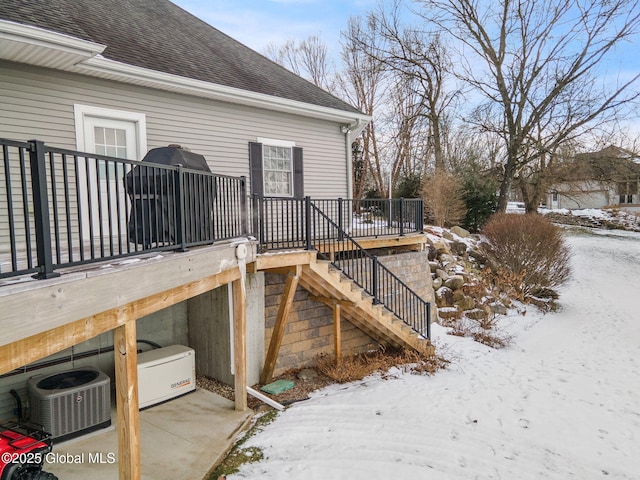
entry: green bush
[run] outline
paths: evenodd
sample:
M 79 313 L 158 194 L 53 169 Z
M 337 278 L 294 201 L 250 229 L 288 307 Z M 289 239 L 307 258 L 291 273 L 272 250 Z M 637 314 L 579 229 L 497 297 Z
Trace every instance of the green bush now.
M 491 217 L 481 232 L 489 242 L 483 246 L 488 261 L 488 265 L 496 275 L 504 274 L 518 279 L 518 285 L 512 286 L 524 296 L 535 296 L 555 288 L 565 282 L 570 277 L 570 263 L 571 253 L 559 228 L 538 214 L 528 214 L 524 215 L 499 213 Z
M 494 179 L 488 176 L 483 176 L 476 173 L 478 172 L 467 172 L 463 177 L 463 196 L 466 206 L 466 213 L 462 221 L 462 226 L 466 229 L 472 232 L 478 232 L 483 226 L 495 211 L 497 206 L 497 185 Z

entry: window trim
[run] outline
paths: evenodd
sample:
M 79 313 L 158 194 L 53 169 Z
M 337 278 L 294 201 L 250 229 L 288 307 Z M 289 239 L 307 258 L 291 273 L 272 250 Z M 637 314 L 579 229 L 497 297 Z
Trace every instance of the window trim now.
M 290 198 L 295 198 L 295 177 L 294 154 L 293 149 L 296 145 L 295 142 L 291 141 L 258 137 L 256 142 L 261 144 L 262 148 L 262 152 L 261 156 L 263 177 L 262 180 L 262 190 L 265 196 L 267 196 L 266 191 L 267 191 L 266 187 L 267 183 L 266 178 L 265 158 L 264 151 L 265 146 L 272 147 L 281 147 L 288 148 L 290 152 L 290 194 L 279 194 L 271 193 L 267 195 L 271 197 Z
M 111 120 L 134 122 L 136 133 L 136 145 L 138 149 L 135 156 L 136 160 L 141 160 L 147 152 L 146 123 L 146 115 L 141 113 L 114 109 L 80 104 L 74 104 L 74 114 L 76 138 L 76 146 L 79 151 L 87 151 L 87 147 L 85 143 L 85 130 L 87 117 Z

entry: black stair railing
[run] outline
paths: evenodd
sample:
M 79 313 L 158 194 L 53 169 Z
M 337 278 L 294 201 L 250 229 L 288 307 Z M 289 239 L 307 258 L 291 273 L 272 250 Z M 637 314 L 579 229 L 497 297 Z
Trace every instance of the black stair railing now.
M 354 238 L 361 237 L 376 237 L 386 235 L 402 235 L 423 230 L 423 205 L 420 199 L 381 199 L 374 200 L 326 199 L 267 197 L 253 195 L 251 204 L 253 233 L 256 237 L 261 251 L 297 249 L 317 250 L 319 256 L 330 260 L 333 266 L 341 271 L 373 297 L 373 303 L 382 305 L 417 332 L 430 339 L 430 305 L 380 262 L 378 258 L 361 247 Z
M 431 338 L 430 323 L 430 305 L 380 262 L 377 256 L 372 255 L 360 246 L 355 239 L 341 228 L 313 202 L 307 197 L 305 204 L 310 213 L 306 224 L 311 231 L 306 239 L 312 239 L 313 247 L 318 251 L 318 255 L 329 260 L 331 264 L 373 297 L 373 303 L 382 305 L 415 331 L 427 338 Z

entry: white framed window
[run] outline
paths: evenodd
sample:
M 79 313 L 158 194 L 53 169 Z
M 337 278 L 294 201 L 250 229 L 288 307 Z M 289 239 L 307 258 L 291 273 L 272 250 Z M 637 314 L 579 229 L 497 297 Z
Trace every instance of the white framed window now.
M 258 138 L 258 142 L 262 144 L 263 191 L 265 196 L 273 196 L 294 197 L 294 181 L 293 148 L 296 143 L 287 141 L 270 139 Z

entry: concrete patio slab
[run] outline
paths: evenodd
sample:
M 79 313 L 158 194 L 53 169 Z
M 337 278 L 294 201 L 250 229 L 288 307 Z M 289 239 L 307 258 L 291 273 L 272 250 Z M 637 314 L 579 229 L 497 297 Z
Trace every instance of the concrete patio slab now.
M 240 433 L 248 424 L 253 414 L 251 410 L 240 412 L 234 411 L 234 403 L 206 390 L 198 389 L 192 393 L 140 412 L 141 460 L 142 478 L 150 480 L 186 480 L 203 479 L 217 462 L 228 452 Z M 63 443 L 54 445 L 54 450 L 47 458 L 46 470 L 65 480 L 113 480 L 118 478 L 118 462 L 117 433 L 115 425 L 107 429 Z M 116 419 L 115 410 L 112 414 L 112 422 Z

